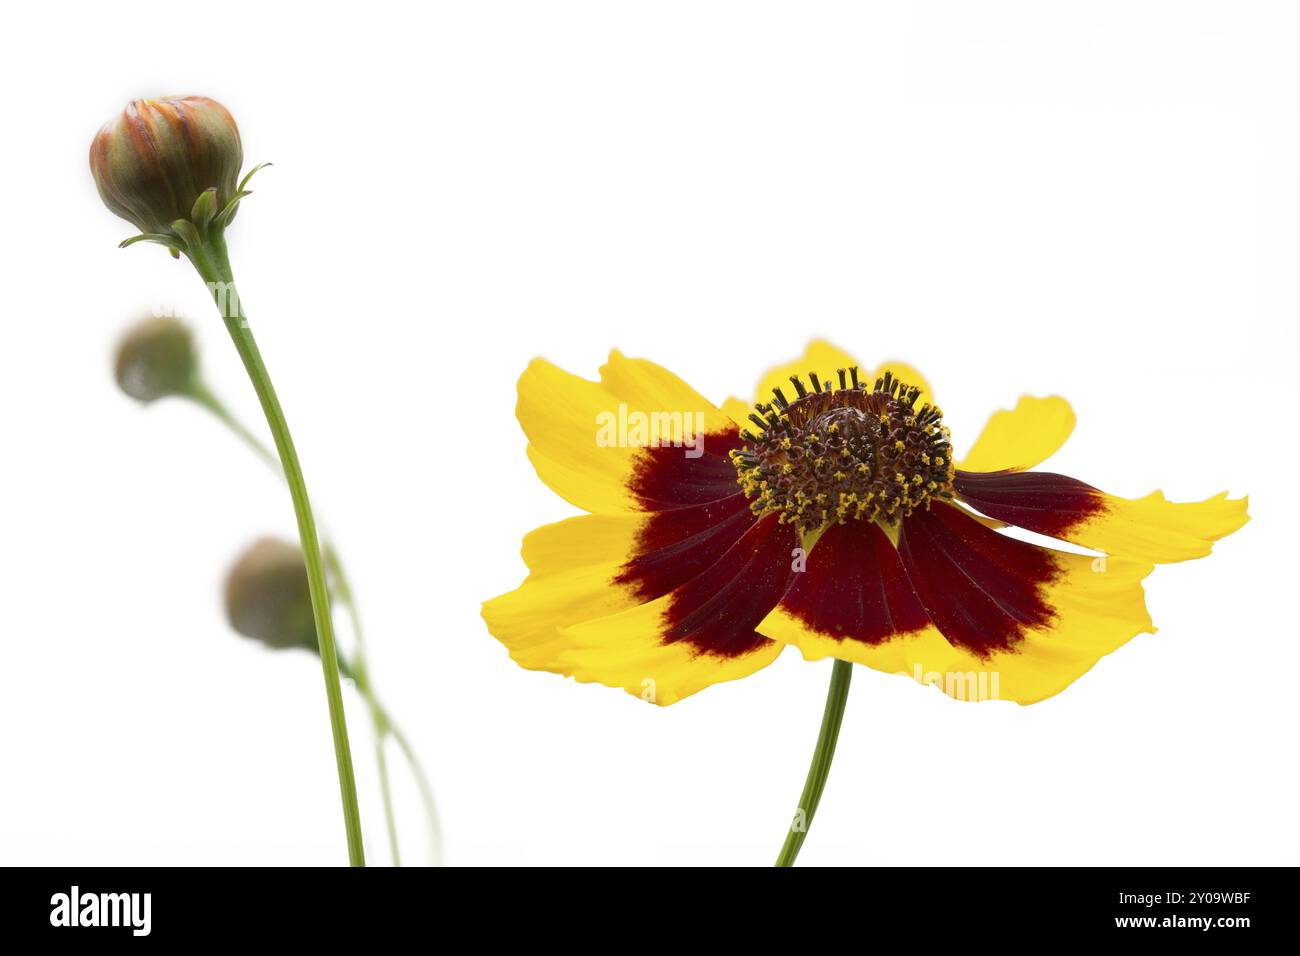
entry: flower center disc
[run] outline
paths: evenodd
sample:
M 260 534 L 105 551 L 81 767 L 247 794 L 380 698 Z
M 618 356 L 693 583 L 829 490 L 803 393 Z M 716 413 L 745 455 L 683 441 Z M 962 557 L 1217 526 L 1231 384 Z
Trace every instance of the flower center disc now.
M 797 398 L 790 402 L 780 388 L 773 389 L 773 403 L 759 403 L 749 417 L 759 432 L 743 431 L 744 446 L 730 454 L 753 513 L 779 513 L 781 523 L 793 523 L 803 532 L 852 519 L 894 524 L 934 498 L 951 499 L 953 469 L 949 429 L 941 424 L 942 411 L 928 404 L 915 408 L 921 389 L 900 382 L 887 371 L 869 390 L 855 368 L 838 370 L 838 388 L 813 373 L 807 376 L 813 388 L 808 389 L 799 376 L 790 376 Z

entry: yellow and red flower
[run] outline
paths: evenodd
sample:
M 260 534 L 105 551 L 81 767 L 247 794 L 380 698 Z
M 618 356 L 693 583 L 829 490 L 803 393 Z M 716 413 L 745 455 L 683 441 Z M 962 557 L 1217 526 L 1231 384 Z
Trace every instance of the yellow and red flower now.
M 665 706 L 715 683 L 750 675 L 793 644 L 810 660 L 829 656 L 937 684 L 954 697 L 1035 702 L 1057 693 L 1130 638 L 1153 630 L 1141 584 L 1155 564 L 1198 558 L 1248 520 L 1245 498 L 1174 504 L 1157 492 L 1137 500 L 1118 498 L 1065 475 L 1031 471 L 1063 445 L 1074 427 L 1074 413 L 1062 397 L 1023 397 L 1013 410 L 996 413 L 963 461 L 954 462 L 949 434 L 925 380 L 912 368 L 893 362 L 865 375 L 851 356 L 819 340 L 797 361 L 766 374 L 753 407 L 733 398 L 717 408 L 672 373 L 650 362 L 613 353 L 594 383 L 537 359 L 520 378 L 517 415 L 529 440 L 528 455 L 544 483 L 587 514 L 534 530 L 522 544 L 530 575 L 520 587 L 483 605 L 488 627 L 521 666 L 607 684 Z M 1009 524 L 1100 552 L 1105 557 L 1039 547 L 1003 533 Z

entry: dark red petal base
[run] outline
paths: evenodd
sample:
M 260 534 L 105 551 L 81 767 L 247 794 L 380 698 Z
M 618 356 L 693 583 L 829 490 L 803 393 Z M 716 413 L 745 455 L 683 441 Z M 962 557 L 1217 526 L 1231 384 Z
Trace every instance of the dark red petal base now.
M 953 488 L 964 502 L 985 515 L 1034 532 L 1057 538 L 1066 538 L 1071 529 L 1104 511 L 1106 506 L 1104 492 L 1070 477 L 1053 473 L 1003 471 L 990 473 L 979 473 L 956 471 Z
M 780 607 L 809 629 L 827 637 L 854 640 L 873 645 L 929 625 L 930 619 L 911 586 L 896 549 L 876 523 L 854 521 L 828 528 L 808 556 L 806 569 L 797 575 Z
M 791 525 L 779 523 L 775 514 L 760 519 L 717 561 L 706 570 L 672 592 L 668 605 L 665 643 L 687 642 L 700 652 L 728 658 L 741 656 L 771 642 L 754 630 L 777 604 L 787 589 L 793 575 L 792 552 L 798 545 L 797 533 Z
M 635 554 L 624 567 L 616 581 L 631 588 L 636 596 L 644 601 L 651 601 L 677 588 L 705 570 L 724 555 L 757 520 L 750 511 L 749 502 L 733 487 L 731 497 L 706 504 L 650 513 L 638 534 Z
M 735 429 L 703 436 L 702 454 L 691 458 L 682 447 L 646 448 L 638 453 L 631 489 L 649 514 L 639 532 L 633 557 L 624 565 L 616 580 L 646 603 L 669 594 L 663 642 L 687 642 L 701 652 L 730 658 L 746 654 L 769 642 L 753 628 L 774 608 L 787 588 L 799 536 L 791 525 L 780 525 L 774 516 L 756 518 L 737 484 L 736 471 L 727 453 L 741 444 Z
M 634 464 L 630 490 L 645 510 L 652 511 L 701 504 L 732 496 L 738 492 L 736 470 L 728 455 L 742 445 L 738 430 L 734 427 L 726 431 L 710 433 L 700 436 L 699 455 L 691 458 L 687 449 L 679 447 L 648 447 L 639 450 Z
M 949 643 L 981 657 L 1014 648 L 1027 630 L 1045 626 L 1055 615 L 1043 597 L 1044 587 L 1058 577 L 1062 571 L 1049 551 L 988 529 L 952 505 L 934 503 L 928 511 L 918 511 L 903 522 L 898 552 L 917 596 L 933 622 Z

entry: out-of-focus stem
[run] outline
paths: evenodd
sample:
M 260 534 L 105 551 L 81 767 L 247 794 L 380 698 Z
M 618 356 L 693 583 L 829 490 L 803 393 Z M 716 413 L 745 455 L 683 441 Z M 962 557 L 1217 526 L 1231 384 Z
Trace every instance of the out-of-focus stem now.
M 208 283 L 229 334 L 258 397 L 271 432 L 294 507 L 307 574 L 321 661 L 336 759 L 349 859 L 352 866 L 364 866 L 364 849 L 354 773 L 347 730 L 328 592 L 315 523 L 299 460 L 283 411 L 238 297 L 223 236 L 218 232 L 201 244 L 192 244 L 186 253 L 202 278 Z
M 432 860 L 435 866 L 442 864 L 441 823 L 431 785 L 415 751 L 379 700 L 370 681 L 365 650 L 365 635 L 354 593 L 338 552 L 327 535 L 321 535 L 321 556 L 336 599 L 346 610 L 356 644 L 351 664 L 345 659 L 340 660 L 341 673 L 354 681 L 369 709 L 375 736 L 375 750 L 393 865 L 400 865 L 396 824 L 391 801 L 391 786 L 384 746 L 387 737 L 391 736 L 401 751 L 419 790 L 430 828 Z M 282 478 L 284 474 L 278 459 L 227 407 L 202 381 L 195 381 L 185 395 L 212 414 Z

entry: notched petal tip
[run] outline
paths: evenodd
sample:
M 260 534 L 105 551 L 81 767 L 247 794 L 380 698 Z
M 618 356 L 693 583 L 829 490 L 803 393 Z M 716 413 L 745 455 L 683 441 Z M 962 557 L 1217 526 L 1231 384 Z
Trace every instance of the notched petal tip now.
M 1249 497 L 1230 498 L 1227 490 L 1200 502 L 1180 502 L 1168 500 L 1160 490 L 1134 501 L 1108 497 L 1108 511 L 1118 526 L 1122 522 L 1129 527 L 1117 527 L 1114 533 L 1126 537 L 1101 550 L 1160 563 L 1173 563 L 1209 555 L 1215 543 L 1242 528 L 1249 520 Z
M 1248 497 L 1229 498 L 1226 491 L 1201 501 L 1191 502 L 1170 501 L 1160 490 L 1141 498 L 1127 499 L 1101 493 L 1102 508 L 1099 513 L 1071 530 L 1066 539 L 1112 555 L 1156 564 L 1175 563 L 1209 556 L 1216 542 L 1242 528 L 1250 519 L 1248 512 Z

